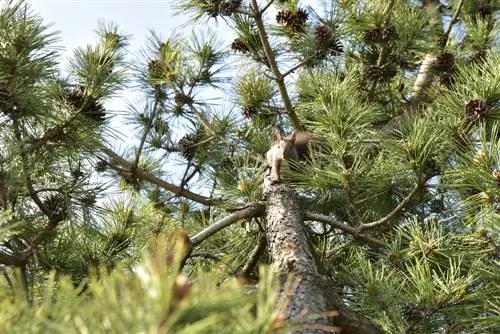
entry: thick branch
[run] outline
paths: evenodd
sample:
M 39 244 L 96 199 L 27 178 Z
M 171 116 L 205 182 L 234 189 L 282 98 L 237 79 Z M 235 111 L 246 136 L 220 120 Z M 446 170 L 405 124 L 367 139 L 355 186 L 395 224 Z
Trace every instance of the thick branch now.
M 353 236 L 358 239 L 363 240 L 367 242 L 375 245 L 385 247 L 389 247 L 386 243 L 382 241 L 367 235 L 359 234 L 358 230 L 355 228 L 345 224 L 338 221 L 332 217 L 310 212 L 306 212 L 303 217 L 307 220 L 310 220 L 322 222 L 327 224 L 333 227 L 341 230 Z
M 256 0 L 252 0 L 252 9 L 254 13 L 254 16 L 262 46 L 267 59 L 271 70 L 278 85 L 279 90 L 286 110 L 292 122 L 293 126 L 296 130 L 301 130 L 302 128 L 300 121 L 293 108 L 285 83 L 284 77 L 281 73 L 277 64 L 274 53 L 270 45 L 266 32 L 264 24 L 262 17 L 262 13 L 259 9 L 259 7 Z
M 241 275 L 244 277 L 249 277 L 251 273 L 254 269 L 258 263 L 258 261 L 264 252 L 266 248 L 266 237 L 262 235 L 259 240 L 257 245 L 254 248 L 249 256 L 248 260 L 243 267 L 241 271 Z
M 204 230 L 198 233 L 194 236 L 190 238 L 190 242 L 193 247 L 199 244 L 206 239 L 221 230 L 242 219 L 246 218 L 262 216 L 264 213 L 265 206 L 261 204 L 255 203 L 248 206 L 240 211 L 238 211 L 223 219 L 213 224 Z
M 6 265 L 9 266 L 19 266 L 17 267 L 24 265 L 26 261 L 24 257 L 22 257 L 14 255 L 7 254 L 3 252 L 0 252 L 0 264 Z
M 212 205 L 220 202 L 220 199 L 216 199 L 205 197 L 182 188 L 173 184 L 167 182 L 155 176 L 140 168 L 136 168 L 134 171 L 134 175 L 141 179 L 156 185 L 166 190 L 176 194 L 180 196 L 193 201 L 199 203 L 206 205 Z M 116 153 L 111 150 L 107 148 L 103 148 L 104 153 L 110 157 L 116 163 L 124 167 L 124 168 L 132 170 L 133 164 L 126 160 Z
M 412 199 L 415 194 L 420 190 L 421 186 L 419 183 L 416 183 L 408 195 L 390 212 L 384 217 L 376 221 L 359 225 L 356 229 L 359 233 L 365 229 L 376 227 L 381 225 L 385 223 L 391 219 L 403 209 Z
M 404 112 L 400 115 L 395 117 L 382 127 L 382 132 L 386 134 L 391 133 L 404 118 L 410 117 L 418 111 L 418 107 L 421 103 L 427 89 L 434 79 L 434 73 L 432 69 L 436 59 L 436 56 L 432 54 L 427 54 L 422 61 L 418 74 L 412 89 L 412 94 L 404 108 Z M 458 20 L 459 14 L 463 5 L 463 0 L 461 0 L 458 4 L 448 27 L 444 35 L 447 44 L 453 26 Z M 436 10 L 439 4 L 438 1 L 433 0 L 431 1 L 424 1 L 424 8 L 428 8 Z M 435 19 L 435 24 L 441 24 L 441 17 Z

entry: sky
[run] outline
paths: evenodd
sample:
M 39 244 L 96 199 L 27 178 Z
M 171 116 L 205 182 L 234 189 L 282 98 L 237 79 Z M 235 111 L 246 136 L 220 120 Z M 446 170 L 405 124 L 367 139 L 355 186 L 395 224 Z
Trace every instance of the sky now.
M 100 19 L 118 24 L 122 31 L 132 35 L 131 45 L 134 49 L 144 45 L 145 39 L 150 28 L 167 36 L 179 26 L 187 21 L 187 16 L 177 15 L 171 5 L 175 1 L 161 0 L 27 0 L 33 11 L 40 14 L 46 21 L 54 24 L 53 28 L 60 31 L 61 43 L 69 54 L 75 48 L 95 41 L 95 30 Z
M 41 15 L 45 24 L 53 24 L 48 31 L 58 31 L 59 41 L 57 45 L 64 49 L 61 53 L 62 70 L 76 48 L 96 43 L 97 39 L 95 31 L 100 21 L 117 24 L 120 33 L 130 35 L 129 44 L 130 55 L 132 60 L 146 44 L 147 39 L 152 29 L 161 36 L 167 38 L 177 32 L 182 32 L 187 38 L 192 32 L 192 26 L 184 26 L 189 19 L 187 15 L 179 15 L 172 5 L 179 2 L 174 0 L 26 0 L 33 12 Z M 105 104 L 106 109 L 118 111 L 127 113 L 128 103 L 134 103 L 142 97 L 139 92 L 129 90 L 124 92 Z M 111 121 L 112 127 L 119 130 L 118 139 L 116 150 L 120 153 L 121 149 L 136 142 L 130 131 L 119 118 L 114 117 Z M 230 41 L 234 38 L 232 32 L 224 28 L 222 31 L 218 31 L 218 38 Z M 183 176 L 177 174 L 182 170 L 174 165 L 165 168 L 172 178 L 176 179 Z M 206 32 L 206 24 L 200 28 Z M 182 130 L 176 134 L 182 135 Z M 0 0 L 1 4 L 7 0 Z M 211 24 L 216 28 L 211 19 Z
M 150 30 L 153 30 L 163 37 L 168 37 L 176 31 L 180 31 L 179 27 L 187 22 L 190 17 L 183 15 L 179 15 L 171 5 L 177 2 L 173 0 L 26 0 L 34 12 L 40 14 L 46 23 L 52 24 L 51 31 L 58 31 L 60 40 L 57 44 L 63 48 L 62 57 L 62 64 L 63 70 L 67 60 L 72 54 L 74 49 L 97 42 L 95 31 L 100 21 L 117 24 L 120 32 L 130 36 L 129 50 L 132 57 L 138 53 L 140 49 L 146 45 L 147 38 L 150 34 Z M 126 100 L 120 97 L 105 104 L 107 108 L 113 110 L 123 110 L 127 108 Z M 127 92 L 126 96 L 130 101 L 139 96 L 135 92 Z M 182 30 L 189 34 L 188 27 Z

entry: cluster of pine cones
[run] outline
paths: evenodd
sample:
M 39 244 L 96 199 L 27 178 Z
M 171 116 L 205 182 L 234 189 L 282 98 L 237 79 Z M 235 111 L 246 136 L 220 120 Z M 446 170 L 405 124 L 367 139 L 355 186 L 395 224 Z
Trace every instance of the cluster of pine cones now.
M 305 25 L 307 21 L 308 17 L 308 12 L 303 9 L 299 9 L 295 12 L 288 10 L 281 11 L 277 13 L 276 20 L 277 22 L 284 27 L 294 32 L 305 32 Z

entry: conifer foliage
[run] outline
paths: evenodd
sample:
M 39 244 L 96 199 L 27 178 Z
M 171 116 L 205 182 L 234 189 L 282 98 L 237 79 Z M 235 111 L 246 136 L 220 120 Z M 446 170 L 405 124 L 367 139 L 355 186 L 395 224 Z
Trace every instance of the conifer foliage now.
M 195 34 L 187 36 L 152 33 L 138 58 L 129 57 L 128 36 L 114 25 L 98 24 L 96 43 L 76 49 L 61 73 L 57 34 L 22 0 L 7 0 L 0 12 L 0 332 L 11 333 L 289 333 L 494 333 L 500 331 L 499 239 L 500 213 L 500 61 L 498 50 L 498 2 L 494 0 L 386 0 L 325 0 L 317 3 L 293 0 L 186 0 L 172 2 L 179 12 L 190 15 Z M 265 156 L 276 132 L 308 131 L 316 138 L 307 161 L 283 163 L 280 184 L 268 184 Z M 141 92 L 141 99 L 131 102 L 126 112 L 115 113 L 106 103 L 128 89 Z M 232 32 L 230 41 L 219 37 L 219 31 Z M 122 124 L 131 129 L 123 141 Z

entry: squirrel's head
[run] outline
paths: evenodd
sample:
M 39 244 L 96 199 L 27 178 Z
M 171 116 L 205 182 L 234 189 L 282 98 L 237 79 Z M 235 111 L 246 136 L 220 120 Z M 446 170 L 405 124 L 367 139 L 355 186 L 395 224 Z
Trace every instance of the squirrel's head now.
M 283 159 L 296 159 L 297 155 L 294 146 L 296 135 L 295 131 L 288 137 L 283 139 L 281 134 L 278 130 L 276 133 L 275 143 L 274 144 L 278 150 L 278 158 Z

